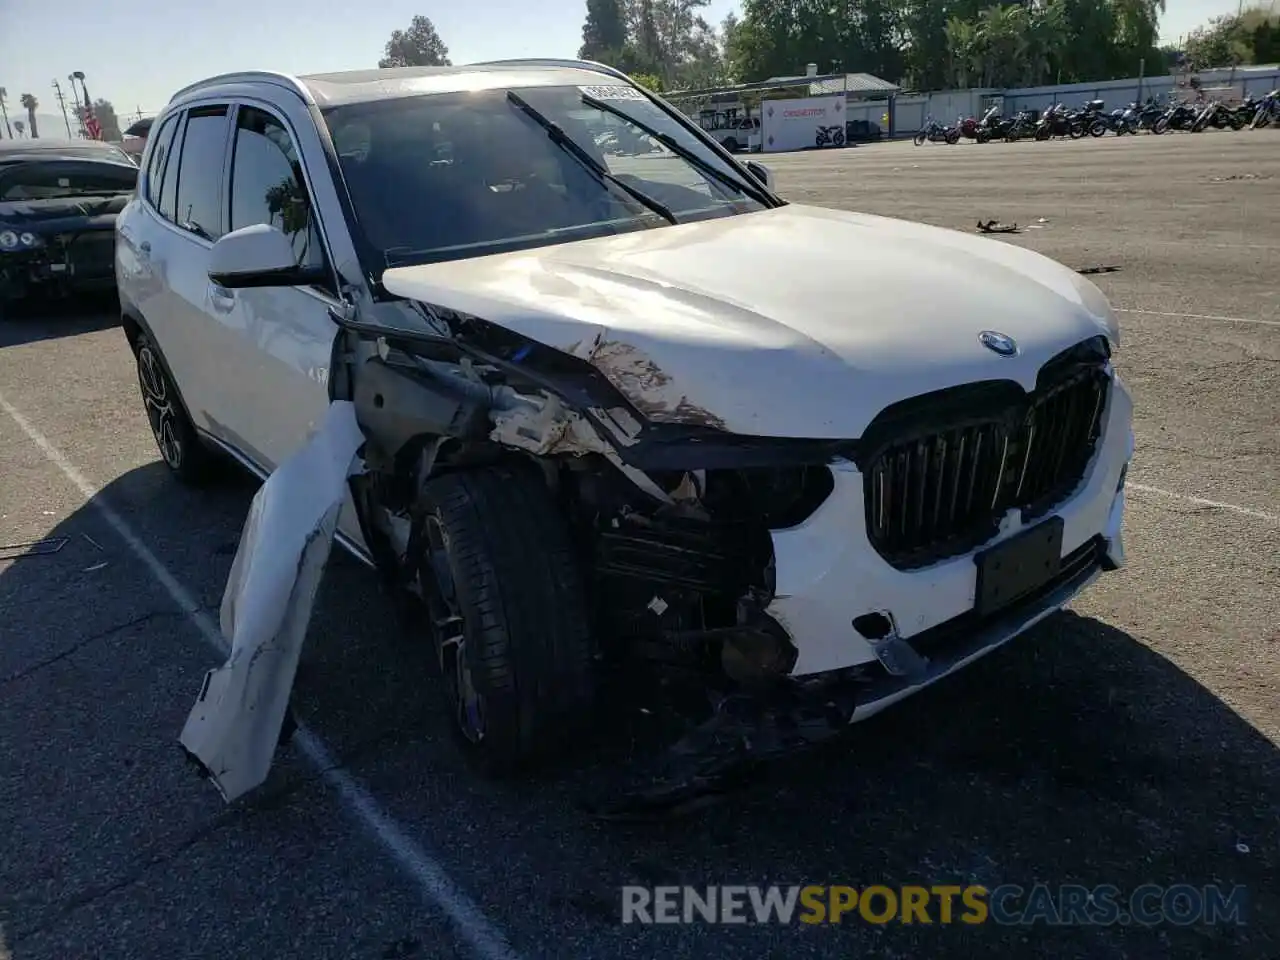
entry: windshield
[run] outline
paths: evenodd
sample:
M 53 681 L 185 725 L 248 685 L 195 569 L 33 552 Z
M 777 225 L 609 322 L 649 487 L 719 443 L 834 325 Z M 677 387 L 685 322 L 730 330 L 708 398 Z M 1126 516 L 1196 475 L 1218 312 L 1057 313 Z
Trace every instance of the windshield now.
M 104 164 L 87 169 L 85 165 L 71 166 L 56 163 L 46 164 L 33 163 L 28 165 L 13 165 L 6 171 L 0 167 L 0 202 L 41 200 L 91 196 L 102 196 L 133 192 L 136 186 L 137 169 Z
M 424 96 L 346 105 L 324 112 L 361 231 L 379 263 L 369 265 L 379 274 L 383 267 L 457 259 L 643 229 L 764 209 L 758 186 L 722 160 L 676 120 L 631 86 L 517 88 Z

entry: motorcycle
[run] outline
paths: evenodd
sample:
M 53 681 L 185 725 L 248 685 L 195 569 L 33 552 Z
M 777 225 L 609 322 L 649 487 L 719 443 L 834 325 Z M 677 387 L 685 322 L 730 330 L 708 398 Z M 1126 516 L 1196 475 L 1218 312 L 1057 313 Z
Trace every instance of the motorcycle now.
M 817 128 L 815 144 L 818 148 L 830 145 L 841 147 L 845 145 L 846 140 L 844 127 L 840 125 L 824 126 Z
M 1077 115 L 1068 112 L 1062 103 L 1051 105 L 1045 112 L 1035 132 L 1035 139 L 1039 141 L 1045 141 L 1058 136 L 1069 137 L 1074 140 L 1080 139 L 1086 132 L 1085 124 Z
M 1152 132 L 1160 136 L 1169 130 L 1190 131 L 1200 113 L 1202 108 L 1195 104 L 1178 101 L 1170 104 L 1166 110 L 1155 122 L 1152 127 Z
M 962 138 L 975 140 L 980 143 L 987 143 L 990 139 L 990 133 L 975 117 L 959 118 L 957 125 Z
M 1137 103 L 1131 103 L 1127 107 L 1114 109 L 1107 118 L 1107 127 L 1119 137 L 1127 134 L 1137 135 L 1139 128 Z
M 1236 112 L 1228 109 L 1220 101 L 1210 100 L 1200 111 L 1190 128 L 1190 132 L 1200 132 L 1211 126 L 1221 130 L 1229 126 L 1236 131 L 1242 129 L 1243 124 Z
M 1101 100 L 1093 100 L 1085 103 L 1081 110 L 1073 116 L 1085 127 L 1086 132 L 1091 136 L 1096 138 L 1105 135 L 1109 127 L 1105 114 L 1105 102 Z
M 1000 115 L 998 106 L 993 105 L 987 111 L 979 122 L 979 127 L 986 131 L 989 139 L 1006 139 L 1015 122 Z
M 1250 129 L 1261 129 L 1270 124 L 1273 120 L 1280 123 L 1280 88 L 1266 95 L 1258 105 L 1250 125 Z
M 1019 112 L 1012 121 L 1000 121 L 1008 124 L 1003 133 L 1006 142 L 1013 143 L 1025 136 L 1031 136 L 1035 134 L 1038 127 L 1037 122 L 1033 120 L 1031 112 L 1023 110 Z
M 930 117 L 926 122 L 925 127 L 915 135 L 914 142 L 917 147 L 927 142 L 944 142 L 952 145 L 958 142 L 960 138 L 960 131 L 955 127 L 945 127 L 938 123 Z

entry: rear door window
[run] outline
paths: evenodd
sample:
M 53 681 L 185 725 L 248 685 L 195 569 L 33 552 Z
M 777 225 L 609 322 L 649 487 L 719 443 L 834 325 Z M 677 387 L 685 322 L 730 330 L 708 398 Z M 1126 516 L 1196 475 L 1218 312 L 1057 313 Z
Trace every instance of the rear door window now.
M 227 141 L 227 106 L 193 108 L 189 111 L 179 159 L 176 192 L 175 222 L 181 227 L 206 240 L 215 240 L 224 234 L 222 195 Z

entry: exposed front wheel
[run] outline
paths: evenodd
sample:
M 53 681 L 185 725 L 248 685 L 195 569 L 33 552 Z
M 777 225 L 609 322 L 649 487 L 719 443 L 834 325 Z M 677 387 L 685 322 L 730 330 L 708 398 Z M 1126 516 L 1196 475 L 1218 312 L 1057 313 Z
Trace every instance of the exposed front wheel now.
M 1088 132 L 1091 137 L 1098 138 L 1104 136 L 1107 131 L 1107 126 L 1104 122 L 1099 120 L 1090 125 Z
M 927 134 L 924 132 L 920 132 L 915 135 L 913 141 L 916 146 L 922 146 L 927 140 Z
M 586 604 L 575 555 L 565 522 L 541 475 L 521 464 L 463 471 L 437 477 L 424 485 L 406 561 L 411 565 L 411 580 L 425 604 L 454 730 L 467 753 L 485 772 L 495 775 L 515 773 L 565 750 L 589 719 L 593 701 L 593 660 Z
M 202 442 L 182 403 L 158 349 L 145 333 L 139 333 L 133 343 L 140 389 L 149 423 L 163 462 L 180 482 L 193 486 L 204 485 L 215 477 L 218 465 L 216 457 Z
M 948 132 L 945 136 L 946 143 L 953 145 L 959 142 L 960 138 L 960 133 L 956 129 Z

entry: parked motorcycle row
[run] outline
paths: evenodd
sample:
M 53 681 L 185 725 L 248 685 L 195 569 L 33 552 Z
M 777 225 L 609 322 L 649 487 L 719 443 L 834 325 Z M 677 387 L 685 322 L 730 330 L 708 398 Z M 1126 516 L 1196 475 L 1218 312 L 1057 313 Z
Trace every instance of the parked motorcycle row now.
M 1161 135 L 1169 131 L 1200 132 L 1208 128 L 1241 130 L 1245 128 L 1260 129 L 1274 123 L 1280 127 L 1280 89 L 1261 97 L 1250 96 L 1235 106 L 1216 98 L 1187 101 L 1171 98 L 1163 104 L 1153 98 L 1107 112 L 1103 100 L 1088 101 L 1079 109 L 1070 109 L 1063 103 L 1054 104 L 1040 114 L 1025 110 L 1012 117 L 1003 117 L 998 106 L 991 107 L 982 118 L 959 118 L 954 125 L 944 126 L 930 117 L 914 139 L 916 146 L 931 142 L 958 143 L 962 138 L 984 143 L 999 139 L 1011 143 L 1023 139 L 1048 140 L 1056 138 L 1080 139 L 1087 135 L 1096 138 L 1112 133 L 1118 136 L 1135 135 L 1144 132 Z

